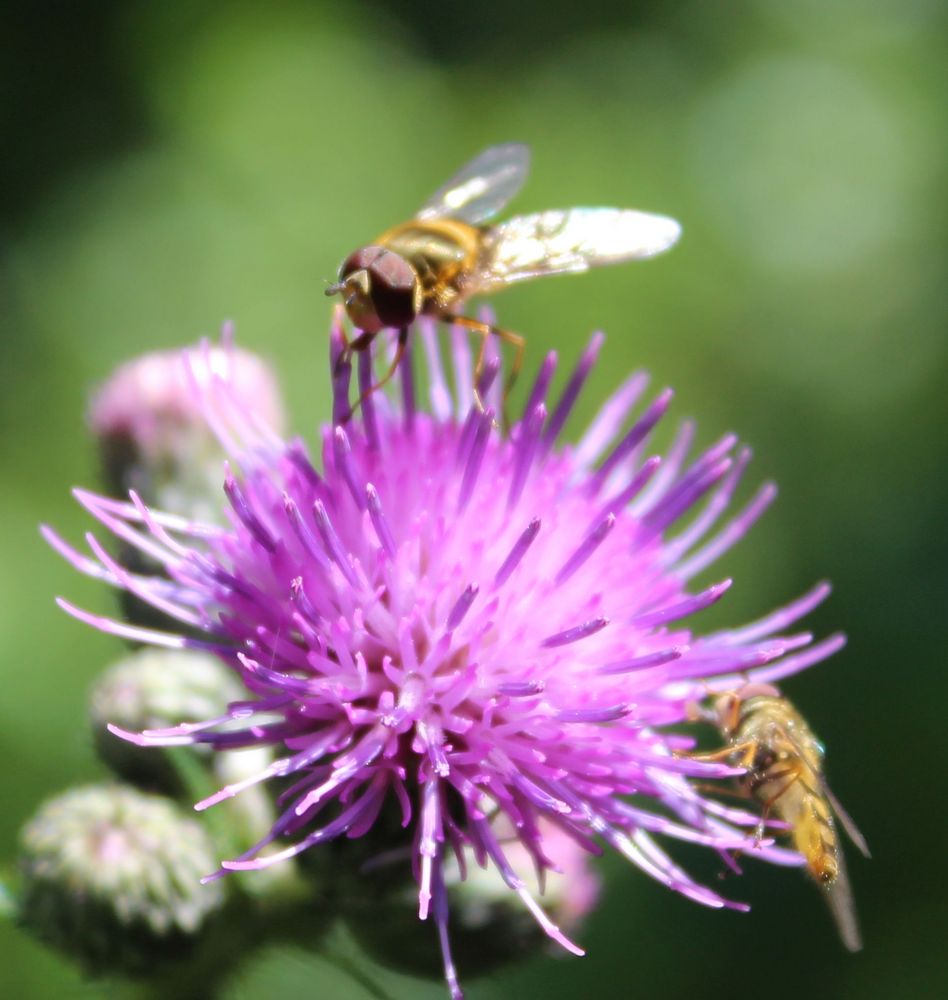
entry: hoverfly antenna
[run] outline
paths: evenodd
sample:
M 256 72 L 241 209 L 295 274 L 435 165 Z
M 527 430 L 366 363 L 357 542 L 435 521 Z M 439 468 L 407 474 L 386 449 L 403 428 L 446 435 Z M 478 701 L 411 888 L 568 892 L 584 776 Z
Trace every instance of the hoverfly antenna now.
M 339 281 L 328 284 L 325 290 L 325 296 L 330 297 L 337 294 L 343 290 L 345 286 L 344 282 Z

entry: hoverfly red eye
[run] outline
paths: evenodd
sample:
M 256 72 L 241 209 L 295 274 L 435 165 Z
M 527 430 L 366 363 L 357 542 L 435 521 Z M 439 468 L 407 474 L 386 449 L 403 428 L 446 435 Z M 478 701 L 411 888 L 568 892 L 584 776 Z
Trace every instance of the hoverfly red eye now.
M 388 253 L 384 248 L 377 246 L 367 246 L 359 249 L 350 254 L 343 262 L 339 271 L 339 279 L 343 280 L 350 275 L 359 270 L 368 270 L 373 263 L 381 256 Z
M 375 333 L 385 327 L 402 329 L 413 322 L 421 311 L 421 285 L 411 264 L 400 255 L 383 247 L 371 245 L 356 250 L 343 261 L 339 271 L 340 285 L 338 289 L 344 291 L 345 305 L 351 320 L 362 330 L 368 333 Z
M 418 314 L 420 303 L 420 288 L 416 272 L 406 260 L 394 252 L 384 250 L 368 264 L 370 295 L 378 317 L 386 327 L 402 328 L 414 321 Z

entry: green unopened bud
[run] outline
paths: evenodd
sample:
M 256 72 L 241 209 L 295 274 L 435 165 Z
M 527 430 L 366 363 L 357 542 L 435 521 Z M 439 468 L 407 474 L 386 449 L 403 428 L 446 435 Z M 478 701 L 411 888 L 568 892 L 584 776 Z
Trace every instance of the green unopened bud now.
M 89 971 L 137 973 L 153 971 L 158 963 L 187 955 L 211 917 L 224 903 L 221 883 L 200 884 L 200 878 L 217 868 L 214 847 L 200 823 L 186 816 L 173 802 L 116 785 L 77 788 L 47 802 L 21 832 L 21 868 L 24 881 L 19 915 L 23 924 L 43 941 L 77 958 Z
M 124 658 L 106 670 L 95 682 L 90 697 L 90 715 L 96 747 L 105 763 L 119 776 L 142 787 L 176 793 L 181 790 L 177 776 L 166 755 L 154 748 L 143 748 L 118 738 L 107 730 L 109 723 L 133 732 L 171 727 L 181 723 L 198 722 L 217 717 L 225 712 L 227 704 L 246 696 L 246 691 L 229 669 L 212 655 L 195 651 L 143 649 Z M 210 755 L 207 748 L 196 744 L 194 751 Z
M 106 670 L 93 687 L 90 699 L 90 714 L 95 744 L 102 759 L 116 775 L 144 789 L 194 799 L 221 785 L 239 784 L 268 766 L 274 754 L 268 745 L 214 754 L 207 745 L 197 743 L 177 749 L 179 753 L 195 753 L 209 770 L 206 787 L 196 788 L 182 780 L 181 756 L 174 759 L 158 747 L 142 747 L 113 735 L 107 728 L 110 723 L 130 732 L 170 728 L 183 723 L 201 722 L 225 715 L 229 704 L 248 697 L 246 690 L 229 667 L 210 654 L 188 650 L 143 649 L 127 656 Z M 274 822 L 273 807 L 266 788 L 251 786 L 225 805 L 242 849 L 264 836 Z

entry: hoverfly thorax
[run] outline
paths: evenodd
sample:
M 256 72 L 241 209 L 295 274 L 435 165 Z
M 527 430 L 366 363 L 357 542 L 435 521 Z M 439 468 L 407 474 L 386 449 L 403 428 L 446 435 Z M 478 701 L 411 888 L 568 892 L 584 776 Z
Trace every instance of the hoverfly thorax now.
M 398 254 L 380 246 L 368 246 L 355 251 L 346 258 L 340 269 L 338 282 L 326 290 L 328 295 L 342 293 L 346 310 L 353 324 L 365 333 L 374 334 L 385 328 L 404 328 L 411 324 L 421 312 L 421 285 L 412 265 Z
M 742 725 L 755 711 L 768 702 L 780 699 L 780 692 L 774 686 L 759 682 L 752 682 L 744 685 L 739 692 L 728 692 L 715 699 L 713 713 L 717 725 L 726 739 L 732 739 L 738 732 Z

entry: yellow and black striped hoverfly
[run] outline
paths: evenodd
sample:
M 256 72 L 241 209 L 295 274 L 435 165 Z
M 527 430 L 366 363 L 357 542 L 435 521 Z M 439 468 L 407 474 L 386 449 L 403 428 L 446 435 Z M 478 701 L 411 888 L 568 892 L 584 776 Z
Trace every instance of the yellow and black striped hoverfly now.
M 844 945 L 853 952 L 862 948 L 853 897 L 835 823 L 836 819 L 860 851 L 869 858 L 867 842 L 827 785 L 823 772 L 824 748 L 795 707 L 771 684 L 749 683 L 735 691 L 720 695 L 709 709 L 695 708 L 694 716 L 715 726 L 728 744 L 718 752 L 693 755 L 698 759 L 724 759 L 747 770 L 737 780 L 742 793 L 757 799 L 764 808 L 757 836 L 762 837 L 765 822 L 771 813 L 786 824 L 795 849 L 804 857 L 809 876 L 823 889 Z
M 427 201 L 413 219 L 388 229 L 369 244 L 351 253 L 341 264 L 337 281 L 326 289 L 326 295 L 341 294 L 349 318 L 359 332 L 349 344 L 350 350 L 364 351 L 383 328 L 398 330 L 397 350 L 389 371 L 371 391 L 383 385 L 394 373 L 402 357 L 411 322 L 423 315 L 464 326 L 483 338 L 474 379 L 479 376 L 488 337 L 493 334 L 514 348 L 515 356 L 507 382 L 508 391 L 520 370 L 525 342 L 521 336 L 458 313 L 472 295 L 493 293 L 513 283 L 546 275 L 582 272 L 592 267 L 655 256 L 670 248 L 678 239 L 682 228 L 671 218 L 627 209 L 579 207 L 518 216 L 494 225 L 485 224 L 517 194 L 527 177 L 530 158 L 528 146 L 512 143 L 489 147 L 464 166 Z

